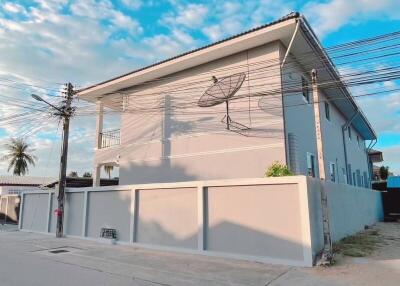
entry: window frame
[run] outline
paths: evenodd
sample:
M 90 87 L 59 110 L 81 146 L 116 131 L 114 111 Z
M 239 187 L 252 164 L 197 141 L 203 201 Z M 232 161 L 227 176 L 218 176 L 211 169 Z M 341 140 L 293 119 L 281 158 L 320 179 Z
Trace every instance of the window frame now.
M 327 121 L 331 121 L 330 106 L 329 102 L 325 101 L 324 105 L 325 109 L 325 117 Z
M 337 181 L 336 174 L 336 163 L 332 162 L 329 162 L 329 166 L 330 180 L 331 182 L 335 182 Z
M 316 159 L 315 154 L 311 153 L 312 152 L 307 152 L 307 159 L 306 157 L 307 163 L 307 176 L 314 177 L 315 179 L 316 175 Z M 309 162 L 312 165 L 310 166 L 309 167 Z M 311 170 L 311 174 L 310 172 Z
M 302 96 L 303 100 L 308 104 L 310 104 L 311 103 L 310 96 L 309 82 L 306 77 L 302 75 L 301 78 Z

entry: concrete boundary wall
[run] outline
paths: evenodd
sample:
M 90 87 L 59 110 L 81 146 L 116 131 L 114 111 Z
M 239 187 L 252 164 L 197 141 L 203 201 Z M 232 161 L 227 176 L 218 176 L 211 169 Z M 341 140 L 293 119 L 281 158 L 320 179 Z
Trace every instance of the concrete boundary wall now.
M 318 187 L 321 182 L 301 176 L 291 177 L 219 180 L 118 186 L 90 188 L 68 189 L 66 194 L 65 217 L 65 232 L 67 236 L 98 240 L 101 227 L 116 228 L 118 235 L 118 243 L 167 250 L 243 259 L 271 263 L 301 266 L 312 266 L 314 257 L 322 247 L 320 239 L 322 233 Z M 21 195 L 20 230 L 47 233 L 54 233 L 55 226 L 54 211 L 56 204 L 54 192 L 31 192 Z M 366 224 L 378 220 L 380 215 L 378 198 L 374 195 L 365 197 L 365 202 L 373 202 Z M 341 233 L 341 224 L 339 216 L 335 215 L 334 233 Z M 344 190 L 356 197 L 363 191 L 353 194 L 355 190 Z M 340 198 L 332 196 L 335 206 Z M 355 228 L 365 222 L 361 219 Z M 342 190 L 331 190 L 336 193 Z
M 366 225 L 370 225 L 383 220 L 383 208 L 381 192 L 370 189 L 363 188 L 345 184 L 339 184 L 331 182 L 325 182 L 323 185 L 327 193 L 331 233 L 333 242 L 335 242 L 347 236 L 352 235 L 363 229 Z M 309 196 L 310 214 L 310 220 L 312 231 L 312 238 L 313 254 L 319 252 L 323 247 L 322 214 L 320 199 L 321 182 L 317 179 L 307 178 Z

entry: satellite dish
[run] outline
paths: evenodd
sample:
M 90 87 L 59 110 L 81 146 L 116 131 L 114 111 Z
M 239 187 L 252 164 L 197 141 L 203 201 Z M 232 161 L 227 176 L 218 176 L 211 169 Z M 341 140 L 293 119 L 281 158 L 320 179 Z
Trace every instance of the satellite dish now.
M 245 130 L 249 129 L 248 127 L 232 120 L 229 115 L 229 101 L 236 93 L 242 85 L 246 77 L 246 74 L 242 72 L 228 76 L 218 79 L 214 76 L 212 77 L 214 84 L 209 87 L 203 94 L 200 98 L 198 102 L 198 107 L 210 107 L 215 106 L 226 102 L 226 114 L 222 120 L 222 122 L 226 123 L 227 129 L 230 130 L 232 126 L 234 129 Z

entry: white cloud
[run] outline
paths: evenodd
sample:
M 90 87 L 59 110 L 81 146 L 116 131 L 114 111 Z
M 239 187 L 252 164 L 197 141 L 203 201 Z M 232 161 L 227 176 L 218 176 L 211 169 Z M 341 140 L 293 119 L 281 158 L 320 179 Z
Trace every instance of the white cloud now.
M 131 9 L 135 9 L 134 10 L 138 9 L 144 4 L 143 1 L 139 0 L 122 0 L 122 3 L 127 7 Z M 146 0 L 148 1 L 146 2 L 152 2 L 150 1 Z
M 394 19 L 400 19 L 400 11 L 398 8 L 399 4 L 398 0 L 382 0 L 378 1 L 374 0 L 355 0 L 351 1 L 345 0 L 332 0 L 328 2 L 320 2 L 312 1 L 305 5 L 302 12 L 311 23 L 318 35 L 323 36 L 340 28 L 344 25 L 351 23 L 356 23 L 367 18 L 370 20 L 375 19 L 389 18 Z
M 380 148 L 380 149 L 383 153 L 384 162 L 380 164 L 382 165 L 389 166 L 389 170 L 395 174 L 393 175 L 400 175 L 400 161 L 397 159 L 400 158 L 400 147 L 398 144 L 397 146 L 393 146 L 385 148 Z
M 153 37 L 143 39 L 143 43 L 148 49 L 152 55 L 152 61 L 163 59 L 176 55 L 183 51 L 192 49 L 195 47 L 196 41 L 188 34 L 180 30 L 173 30 L 170 35 L 157 35 Z
M 378 134 L 381 133 L 391 132 L 400 133 L 400 91 L 395 91 L 390 93 L 379 93 L 375 95 L 361 97 L 355 98 Z M 400 88 L 395 82 L 391 82 L 391 88 L 387 88 L 384 84 L 378 84 L 359 87 L 354 94 L 372 94 L 374 91 L 391 90 Z
M 203 24 L 208 13 L 208 7 L 202 4 L 188 4 L 184 6 L 179 6 L 176 12 L 169 13 L 162 18 L 162 22 L 172 26 L 178 25 L 182 25 L 188 28 L 194 29 L 199 27 Z
M 127 15 L 117 10 L 113 7 L 112 3 L 106 0 L 101 1 L 89 0 L 82 0 L 73 3 L 70 7 L 73 14 L 79 16 L 83 17 L 87 17 L 96 20 L 107 20 L 117 27 L 123 29 L 129 30 L 133 32 L 138 33 L 142 32 L 142 28 L 138 22 L 134 19 Z
M 202 31 L 212 42 L 241 32 L 269 22 L 285 15 L 294 9 L 295 3 L 291 1 L 287 1 L 277 0 L 273 1 L 267 0 L 262 0 L 260 1 L 224 1 L 223 3 L 217 2 L 213 3 L 213 7 L 209 9 L 214 12 L 209 16 L 212 20 L 212 24 L 203 25 Z
M 25 14 L 26 12 L 26 11 L 24 7 L 18 4 L 9 2 L 5 2 L 7 3 L 4 3 L 3 8 L 5 11 L 12 13 L 20 13 Z
M 37 1 L 38 5 L 30 7 L 23 19 L 10 17 L 5 18 L 0 13 L 0 54 L 5 55 L 0 62 L 0 94 L 6 94 L 17 101 L 28 102 L 33 106 L 41 107 L 41 103 L 31 100 L 30 93 L 36 93 L 49 99 L 45 94 L 49 90 L 31 87 L 28 85 L 45 86 L 57 90 L 61 87 L 57 83 L 69 81 L 82 87 L 129 71 L 147 63 L 174 55 L 184 50 L 193 48 L 198 44 L 191 35 L 179 28 L 174 28 L 170 32 L 140 39 L 135 38 L 142 27 L 132 17 L 118 10 L 109 1 L 99 1 L 99 5 L 93 10 L 93 1 L 84 1 Z M 45 175 L 57 176 L 60 150 L 59 140 L 53 141 L 60 136 L 56 119 L 33 120 L 31 116 L 29 119 L 0 127 L 7 134 L 0 139 L 2 142 L 6 138 L 19 136 L 24 133 L 34 130 L 38 125 L 43 125 L 41 131 L 28 136 L 29 141 L 33 143 L 36 149 L 35 153 L 40 159 L 36 168 L 31 169 L 30 175 Z M 77 170 L 80 174 L 86 171 L 92 171 L 92 161 L 95 124 L 93 116 L 75 117 L 71 124 L 69 163 L 68 170 Z M 0 117 L 5 117 L 24 112 L 24 108 L 5 106 L 0 101 Z M 19 89 L 7 87 L 7 79 L 19 82 Z M 128 32 L 129 36 L 113 38 L 122 31 Z M 0 162 L 0 173 L 5 173 L 4 162 Z M 107 128 L 119 128 L 118 124 Z M 63 13 L 70 10 L 70 14 Z

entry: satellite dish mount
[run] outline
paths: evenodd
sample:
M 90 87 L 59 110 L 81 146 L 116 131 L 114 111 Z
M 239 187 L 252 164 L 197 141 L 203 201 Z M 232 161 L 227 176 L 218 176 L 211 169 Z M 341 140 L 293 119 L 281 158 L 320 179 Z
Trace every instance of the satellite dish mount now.
M 237 91 L 239 90 L 243 83 L 246 77 L 246 73 L 238 73 L 218 79 L 213 75 L 212 78 L 214 83 L 209 87 L 199 99 L 198 106 L 203 107 L 210 107 L 215 106 L 221 104 L 225 102 L 226 106 L 226 113 L 220 122 L 226 123 L 226 129 L 236 132 L 251 129 L 246 126 L 231 119 L 229 112 L 229 101 L 232 100 Z

